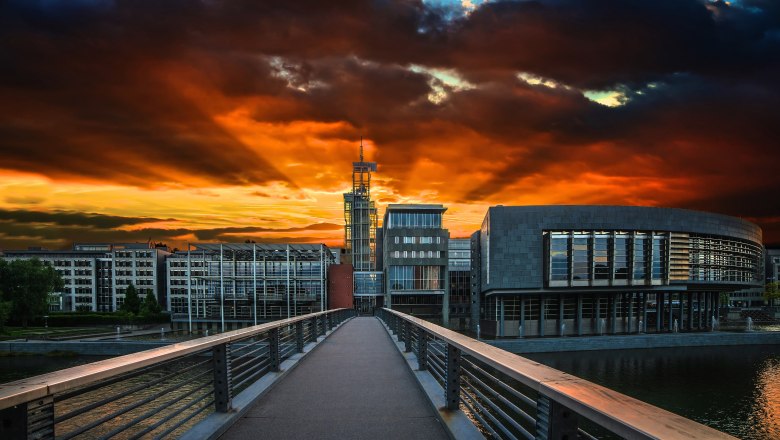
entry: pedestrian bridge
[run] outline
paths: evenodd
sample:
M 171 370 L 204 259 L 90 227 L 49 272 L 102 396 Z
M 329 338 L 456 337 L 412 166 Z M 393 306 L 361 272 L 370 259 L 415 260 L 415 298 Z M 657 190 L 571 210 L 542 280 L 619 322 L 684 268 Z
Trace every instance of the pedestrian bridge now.
M 490 437 L 539 439 L 612 438 L 673 438 L 704 439 L 733 438 L 700 424 L 629 397 L 419 319 L 387 309 L 379 310 L 377 316 L 355 317 L 352 310 L 343 309 L 311 314 L 184 342 L 18 381 L 0 386 L 0 439 L 52 438 L 182 438 L 189 439 L 300 438 L 382 438 L 429 439 Z

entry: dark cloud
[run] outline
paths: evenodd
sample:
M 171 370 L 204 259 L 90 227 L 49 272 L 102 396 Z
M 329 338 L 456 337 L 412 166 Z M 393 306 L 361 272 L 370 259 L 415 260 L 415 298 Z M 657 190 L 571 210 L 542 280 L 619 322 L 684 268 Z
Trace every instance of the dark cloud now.
M 754 194 L 776 194 L 780 186 L 774 170 L 778 155 L 775 129 L 780 123 L 780 4 L 771 0 L 749 0 L 733 3 L 692 0 L 594 0 L 504 1 L 485 3 L 470 14 L 461 16 L 444 8 L 432 8 L 419 1 L 327 2 L 248 1 L 68 2 L 18 0 L 0 4 L 0 101 L 0 162 L 1 168 L 38 173 L 57 179 L 109 181 L 140 186 L 254 185 L 277 181 L 296 186 L 272 158 L 241 142 L 214 119 L 241 107 L 258 123 L 345 122 L 344 126 L 323 137 L 354 142 L 362 134 L 377 144 L 376 158 L 389 187 L 400 194 L 411 189 L 433 189 L 432 179 L 414 174 L 418 161 L 437 161 L 454 176 L 471 172 L 489 175 L 466 188 L 440 185 L 440 202 L 499 203 L 509 187 L 530 178 L 574 182 L 587 173 L 616 178 L 656 178 L 661 190 L 684 181 L 683 195 L 667 200 L 648 192 L 636 196 L 666 204 L 746 216 L 768 225 L 768 235 L 780 240 L 780 229 L 766 219 L 780 218 L 780 207 Z M 610 109 L 584 98 L 585 89 L 621 90 L 628 103 Z M 269 233 L 264 228 L 217 228 L 192 232 L 201 240 Z M 451 70 L 472 83 L 464 88 L 444 82 L 411 65 Z M 556 82 L 558 87 L 529 84 L 516 77 L 522 71 Z M 443 94 L 437 104 L 428 100 L 430 93 Z M 627 203 L 599 193 L 598 200 Z M 322 163 L 330 153 L 309 155 Z
M 9 221 L 17 223 L 39 223 L 62 226 L 71 226 L 94 227 L 107 229 L 140 224 L 162 221 L 174 221 L 174 219 L 164 219 L 145 217 L 132 217 L 116 216 L 93 213 L 88 213 L 64 211 L 45 212 L 41 211 L 17 210 L 4 210 L 0 209 L 0 221 Z

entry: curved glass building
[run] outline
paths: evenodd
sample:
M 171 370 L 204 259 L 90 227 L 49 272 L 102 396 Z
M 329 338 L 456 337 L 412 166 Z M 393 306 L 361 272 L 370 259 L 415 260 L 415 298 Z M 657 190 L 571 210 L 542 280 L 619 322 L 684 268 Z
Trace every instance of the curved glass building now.
M 764 267 L 763 262 L 762 231 L 757 225 L 741 219 L 717 214 L 679 209 L 624 206 L 498 206 L 489 208 L 480 230 L 472 236 L 472 322 L 478 322 L 483 335 L 510 336 L 543 336 L 710 330 L 717 317 L 721 293 L 762 287 Z

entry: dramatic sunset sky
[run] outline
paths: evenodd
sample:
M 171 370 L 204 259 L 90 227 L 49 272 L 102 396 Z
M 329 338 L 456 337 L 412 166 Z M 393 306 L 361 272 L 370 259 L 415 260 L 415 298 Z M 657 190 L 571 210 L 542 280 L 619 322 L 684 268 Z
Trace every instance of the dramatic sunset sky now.
M 444 223 L 456 238 L 477 229 L 488 206 L 499 204 L 620 204 L 693 208 L 743 217 L 762 225 L 767 243 L 780 243 L 780 1 L 636 0 L 443 1 L 73 0 L 0 0 L 0 248 L 67 248 L 74 241 L 161 241 L 180 247 L 188 241 L 324 242 L 335 247 L 343 244 L 342 193 L 348 189 L 361 134 L 365 139 L 367 160 L 379 162 L 373 193 L 382 214 L 387 203 L 444 203 L 448 208 Z

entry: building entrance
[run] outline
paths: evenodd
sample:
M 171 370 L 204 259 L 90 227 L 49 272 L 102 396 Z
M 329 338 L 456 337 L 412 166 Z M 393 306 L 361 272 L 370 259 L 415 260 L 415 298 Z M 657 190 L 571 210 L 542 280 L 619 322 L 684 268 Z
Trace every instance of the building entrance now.
M 375 296 L 355 296 L 354 299 L 354 307 L 359 315 L 373 315 L 375 307 L 377 306 Z

